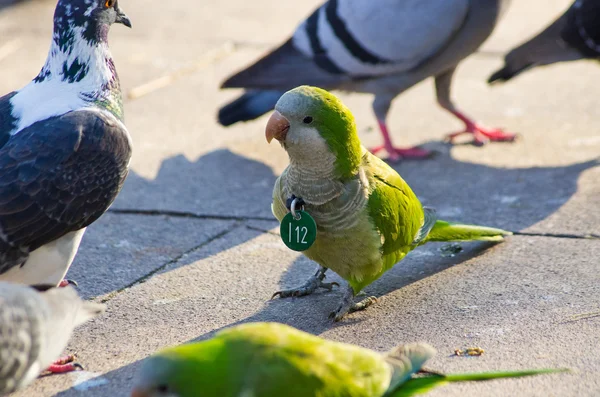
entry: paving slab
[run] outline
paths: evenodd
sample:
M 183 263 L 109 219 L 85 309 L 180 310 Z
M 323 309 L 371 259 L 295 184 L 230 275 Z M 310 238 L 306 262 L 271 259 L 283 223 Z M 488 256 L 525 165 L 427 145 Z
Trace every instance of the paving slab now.
M 315 270 L 315 264 L 281 244 L 269 207 L 273 182 L 287 164 L 287 154 L 277 145 L 267 145 L 264 138 L 265 117 L 225 129 L 216 124 L 217 107 L 238 96 L 239 90 L 218 91 L 219 82 L 281 42 L 320 1 L 293 2 L 283 7 L 278 0 L 207 2 L 171 1 L 152 8 L 144 0 L 129 0 L 121 4 L 135 24 L 132 31 L 118 26 L 111 31 L 111 47 L 125 91 L 126 120 L 134 141 L 132 168 L 124 189 L 109 213 L 89 228 L 69 276 L 79 281 L 83 296 L 108 303 L 108 313 L 77 330 L 67 350 L 77 352 L 89 371 L 40 379 L 16 397 L 126 395 L 141 360 L 160 347 L 209 337 L 215 330 L 248 321 L 280 321 L 318 335 L 385 351 L 400 342 L 426 340 L 440 351 L 429 367 L 446 371 L 476 371 L 494 369 L 567 366 L 576 369 L 575 374 L 448 387 L 430 395 L 594 396 L 600 394 L 600 367 L 598 341 L 600 317 L 580 318 L 575 315 L 600 311 L 598 264 L 600 240 L 585 237 L 600 234 L 600 184 L 600 141 L 596 93 L 600 91 L 597 64 L 582 62 L 539 68 L 501 86 L 487 87 L 486 78 L 502 64 L 502 53 L 534 34 L 567 8 L 571 0 L 535 0 L 513 3 L 502 23 L 481 51 L 460 65 L 453 88 L 456 104 L 486 124 L 521 133 L 522 139 L 514 144 L 497 144 L 479 148 L 468 145 L 447 146 L 442 137 L 462 126 L 436 105 L 431 80 L 417 86 L 395 100 L 388 122 L 395 138 L 401 145 L 421 145 L 441 152 L 434 160 L 394 165 L 426 205 L 435 207 L 444 219 L 490 225 L 543 236 L 514 236 L 495 246 L 477 243 L 463 244 L 463 252 L 454 257 L 443 257 L 436 243 L 414 252 L 401 264 L 365 290 L 381 298 L 381 303 L 334 326 L 325 319 L 340 297 L 340 292 L 320 293 L 301 299 L 268 301 L 275 290 L 300 284 Z M 41 69 L 50 39 L 54 0 L 32 0 L 0 10 L 0 93 L 23 86 Z M 371 109 L 370 95 L 339 94 L 356 115 L 361 138 L 367 147 L 378 144 L 380 138 Z M 487 351 L 483 357 L 469 359 L 450 357 L 454 349 L 478 345 Z M 129 94 L 168 75 L 171 83 L 131 98 Z
M 416 251 L 365 291 L 381 298 L 380 302 L 365 312 L 354 314 L 336 326 L 326 316 L 336 307 L 341 291 L 288 300 L 268 300 L 274 290 L 302 283 L 315 267 L 313 263 L 286 249 L 276 236 L 240 226 L 189 256 L 181 263 L 173 263 L 148 281 L 121 292 L 108 301 L 109 310 L 106 315 L 78 330 L 71 343 L 71 348 L 77 347 L 81 360 L 94 374 L 80 373 L 41 379 L 37 385 L 63 391 L 58 396 L 77 396 L 87 389 L 87 395 L 105 395 L 126 396 L 126 390 L 140 360 L 160 347 L 208 337 L 216 330 L 232 325 L 252 321 L 279 321 L 327 338 L 353 343 L 384 351 L 398 343 L 419 340 L 431 342 L 440 352 L 428 367 L 450 371 L 479 371 L 505 368 L 518 369 L 533 367 L 569 367 L 577 370 L 574 374 L 446 388 L 437 395 L 457 396 L 554 395 L 560 396 L 593 395 L 600 392 L 597 336 L 600 326 L 600 317 L 576 320 L 574 316 L 598 310 L 600 306 L 596 257 L 600 254 L 600 242 L 533 237 L 512 237 L 505 243 L 491 247 L 477 243 L 454 258 L 441 257 L 437 244 Z M 450 357 L 455 348 L 480 346 L 487 352 L 480 358 Z M 147 337 L 151 328 L 153 337 Z
M 117 291 L 153 273 L 172 260 L 199 246 L 207 243 L 233 226 L 235 221 L 178 218 L 166 216 L 144 216 L 107 213 L 91 226 L 87 230 L 76 258 L 66 277 L 78 281 L 80 293 L 86 298 L 95 297 Z

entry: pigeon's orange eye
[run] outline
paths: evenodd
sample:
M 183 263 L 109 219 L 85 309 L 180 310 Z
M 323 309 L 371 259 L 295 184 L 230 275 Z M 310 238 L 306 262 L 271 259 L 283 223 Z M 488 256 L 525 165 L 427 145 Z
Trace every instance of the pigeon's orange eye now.
M 117 0 L 106 0 L 105 5 L 106 8 L 112 8 L 114 5 L 116 1 Z

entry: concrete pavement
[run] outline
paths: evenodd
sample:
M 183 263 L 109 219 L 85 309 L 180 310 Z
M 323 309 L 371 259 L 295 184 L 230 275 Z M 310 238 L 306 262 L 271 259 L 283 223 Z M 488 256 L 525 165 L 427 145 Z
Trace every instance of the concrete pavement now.
M 576 315 L 600 311 L 600 240 L 589 236 L 600 236 L 599 184 L 600 130 L 597 95 L 600 90 L 600 70 L 596 64 L 584 62 L 541 68 L 503 86 L 489 88 L 484 81 L 500 65 L 502 53 L 537 31 L 568 6 L 570 0 L 532 0 L 513 4 L 502 24 L 481 51 L 460 66 L 453 86 L 457 104 L 486 124 L 521 133 L 524 138 L 515 144 L 497 144 L 479 148 L 466 145 L 450 147 L 442 142 L 443 135 L 461 126 L 436 105 L 430 80 L 395 100 L 389 124 L 398 143 L 436 148 L 441 153 L 429 162 L 405 162 L 395 167 L 426 205 L 435 207 L 444 219 L 496 226 L 528 234 L 513 236 L 501 245 L 463 244 L 464 251 L 452 258 L 441 256 L 439 243 L 420 248 L 365 291 L 382 298 L 379 304 L 332 326 L 326 316 L 336 305 L 341 292 L 320 293 L 301 299 L 268 301 L 274 290 L 303 283 L 316 265 L 286 248 L 272 232 L 277 230 L 269 209 L 272 183 L 288 162 L 279 145 L 267 145 L 264 139 L 265 118 L 225 129 L 215 123 L 217 107 L 237 95 L 238 91 L 219 92 L 221 80 L 285 38 L 319 1 L 283 3 L 274 0 L 213 2 L 163 2 L 159 5 L 140 0 L 126 0 L 120 4 L 134 22 L 133 31 L 115 25 L 110 35 L 111 47 L 125 93 L 167 75 L 175 76 L 173 83 L 126 102 L 126 121 L 135 142 L 131 174 L 111 211 L 88 229 L 69 277 L 79 281 L 82 296 L 107 303 L 108 313 L 77 330 L 68 349 L 76 352 L 88 371 L 42 378 L 17 396 L 126 396 L 139 362 L 160 347 L 208 337 L 216 330 L 247 321 L 280 321 L 324 337 L 385 351 L 398 343 L 422 340 L 433 344 L 440 353 L 427 367 L 447 372 L 538 367 L 571 367 L 574 374 L 451 386 L 434 391 L 431 396 L 594 396 L 600 394 L 600 316 L 580 319 Z M 0 11 L 0 92 L 4 93 L 26 84 L 42 67 L 50 40 L 54 0 L 32 0 Z M 343 98 L 355 113 L 364 144 L 374 145 L 379 139 L 368 96 L 343 94 Z M 477 358 L 450 357 L 455 348 L 481 346 L 487 353 Z M 193 73 L 180 73 L 192 65 Z

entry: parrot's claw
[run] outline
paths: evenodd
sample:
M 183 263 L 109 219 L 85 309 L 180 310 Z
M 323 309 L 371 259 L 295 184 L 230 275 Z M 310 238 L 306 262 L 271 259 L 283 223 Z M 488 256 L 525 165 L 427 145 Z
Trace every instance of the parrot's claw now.
M 78 283 L 76 281 L 69 279 L 63 279 L 58 285 L 59 288 L 61 288 L 65 287 L 69 285 L 73 285 L 74 287 L 78 287 Z
M 328 317 L 336 322 L 340 321 L 345 315 L 358 311 L 364 310 L 378 301 L 376 297 L 372 296 L 364 299 L 357 303 L 354 302 L 355 295 L 352 287 L 348 286 L 348 287 L 337 310 L 333 312 Z
M 348 313 L 351 313 L 364 310 L 370 306 L 378 302 L 377 298 L 373 296 L 371 296 L 357 303 L 353 304 L 354 305 L 350 308 Z
M 53 374 L 57 374 L 75 371 L 76 369 L 84 370 L 84 367 L 80 364 L 74 361 L 77 357 L 73 354 L 67 356 L 59 358 L 52 363 L 45 371 Z
M 501 129 L 496 129 L 483 127 L 474 123 L 467 123 L 464 130 L 459 132 L 447 135 L 446 141 L 453 144 L 456 137 L 466 134 L 472 134 L 473 138 L 472 144 L 476 146 L 482 146 L 490 142 L 513 142 L 517 140 L 518 136 L 519 135 L 505 132 Z
M 387 161 L 394 163 L 404 159 L 427 159 L 433 156 L 435 152 L 430 151 L 418 148 L 402 148 L 388 147 L 384 145 L 369 149 L 374 155 L 381 151 L 384 151 L 388 153 Z
M 306 296 L 311 294 L 315 292 L 318 288 L 322 288 L 328 291 L 332 290 L 334 286 L 339 286 L 338 282 L 324 283 L 323 281 L 326 276 L 325 273 L 328 269 L 320 266 L 317 271 L 305 284 L 300 287 L 288 290 L 277 291 L 272 295 L 271 300 L 277 296 L 281 298 L 296 297 Z

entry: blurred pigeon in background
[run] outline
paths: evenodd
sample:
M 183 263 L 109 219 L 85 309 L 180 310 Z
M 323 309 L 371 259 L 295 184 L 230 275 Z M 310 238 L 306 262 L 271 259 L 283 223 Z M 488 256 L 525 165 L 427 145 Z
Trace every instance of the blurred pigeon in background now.
M 465 123 L 465 130 L 449 136 L 450 140 L 464 133 L 472 134 L 476 145 L 490 141 L 512 141 L 516 136 L 496 129 L 485 128 L 457 109 L 450 97 L 451 81 L 457 65 L 480 47 L 492 32 L 509 0 L 381 0 L 376 2 L 369 0 L 330 0 L 303 21 L 289 40 L 253 65 L 229 78 L 222 84 L 222 88 L 243 88 L 247 90 L 241 97 L 220 109 L 218 116 L 219 122 L 226 126 L 242 121 L 252 120 L 271 110 L 283 92 L 300 85 L 312 85 L 331 90 L 336 89 L 375 94 L 373 109 L 379 123 L 384 142 L 382 146 L 372 149 L 374 153 L 385 149 L 392 161 L 402 158 L 422 158 L 430 156 L 430 152 L 418 148 L 400 149 L 394 147 L 386 122 L 387 115 L 393 99 L 402 92 L 432 75 L 435 79 L 438 103 Z
M 73 287 L 55 288 L 43 286 L 29 287 L 16 284 L 0 282 L 0 396 L 24 388 L 45 370 L 56 373 L 68 372 L 82 366 L 73 362 L 73 356 L 56 360 L 66 346 L 75 327 L 104 312 L 105 306 L 97 303 L 81 301 Z
M 37 284 L 58 285 L 64 277 L 76 254 L 85 229 L 105 212 L 119 193 L 127 174 L 131 151 L 130 136 L 123 122 L 123 109 L 120 84 L 107 42 L 108 26 L 116 22 L 131 27 L 130 19 L 118 8 L 117 1 L 59 0 L 54 17 L 54 32 L 48 57 L 44 66 L 36 78 L 22 89 L 10 93 L 0 98 L 0 280 L 32 285 Z
M 538 66 L 583 59 L 600 59 L 600 0 L 576 0 L 565 13 L 543 31 L 533 38 L 509 52 L 505 58 L 505 64 L 503 68 L 492 74 L 488 81 L 491 83 L 508 81 L 528 69 Z

